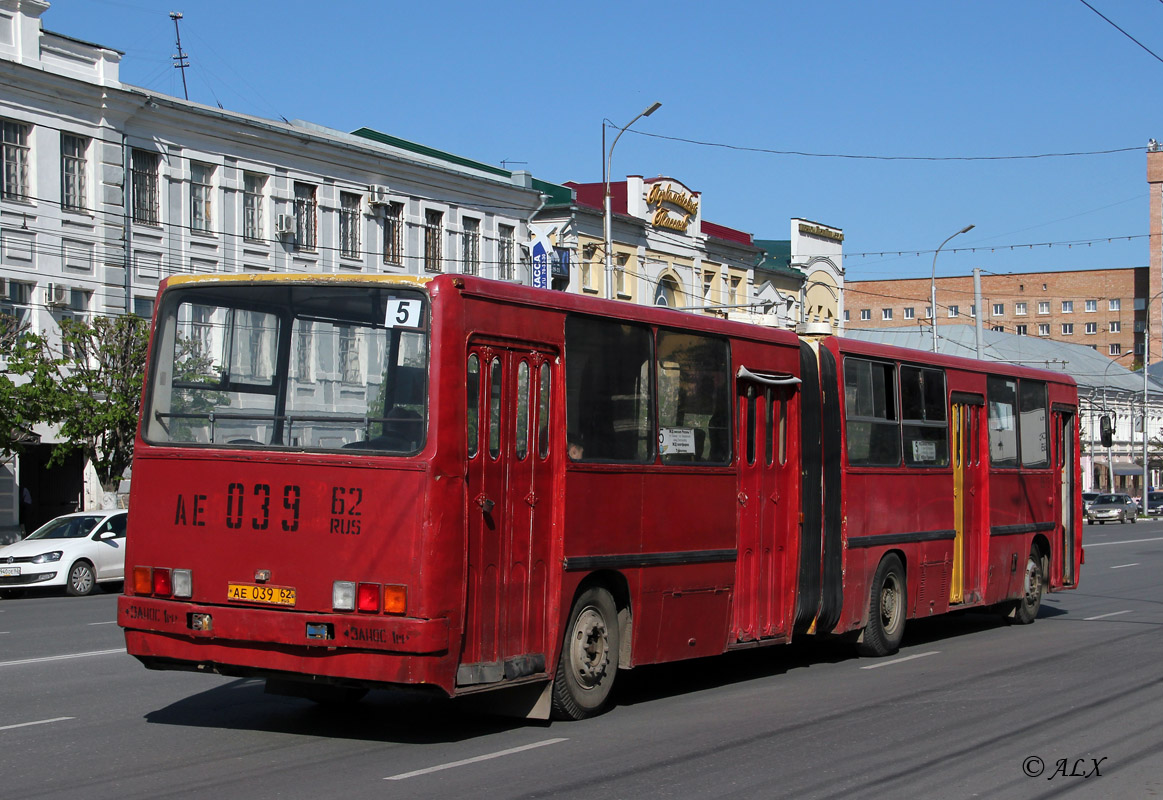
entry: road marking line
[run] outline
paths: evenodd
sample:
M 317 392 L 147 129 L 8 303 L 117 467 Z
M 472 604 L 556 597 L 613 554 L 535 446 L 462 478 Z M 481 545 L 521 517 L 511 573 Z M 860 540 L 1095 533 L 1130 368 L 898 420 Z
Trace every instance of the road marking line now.
M 1136 566 L 1140 565 L 1139 562 L 1134 562 L 1132 563 L 1114 566 L 1111 567 L 1111 569 L 1119 569 L 1123 568 Z
M 1084 618 L 1084 621 L 1091 621 L 1132 613 L 1132 610 L 1122 610 L 1124 611 L 1113 612 L 1092 617 Z
M 860 669 L 868 670 L 901 663 L 916 659 L 939 654 L 941 651 L 931 651 L 923 653 L 916 654 L 903 657 L 862 667 Z
M 8 730 L 30 726 L 46 724 L 75 719 L 75 717 L 60 717 L 56 718 L 48 719 L 4 726 L 0 726 L 0 731 Z
M 475 757 L 387 777 L 383 780 L 401 780 L 427 774 L 506 756 L 541 747 L 568 741 L 568 738 L 556 738 L 512 748 L 490 754 Z
M 1134 540 L 1130 540 L 1110 542 L 1086 543 L 1083 547 L 1087 549 L 1095 547 L 1115 545 L 1148 543 L 1163 541 L 1163 537 L 1156 537 L 1158 538 L 1153 538 Z
M 118 624 L 116 620 L 110 621 L 104 621 L 100 622 L 88 623 L 89 626 L 114 624 Z
M 123 654 L 127 651 L 123 648 L 114 649 L 62 655 L 2 662 L 0 662 L 0 668 L 4 667 L 49 662 L 53 661 L 73 659 L 114 654 Z

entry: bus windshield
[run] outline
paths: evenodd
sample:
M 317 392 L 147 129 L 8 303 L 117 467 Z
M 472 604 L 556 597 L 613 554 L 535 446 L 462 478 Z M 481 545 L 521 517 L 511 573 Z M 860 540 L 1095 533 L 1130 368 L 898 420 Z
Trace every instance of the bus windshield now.
M 323 451 L 358 449 L 403 454 L 418 452 L 424 445 L 427 422 L 428 310 L 425 293 L 408 287 L 356 285 L 207 283 L 176 287 L 165 294 L 159 308 L 142 436 L 153 444 Z

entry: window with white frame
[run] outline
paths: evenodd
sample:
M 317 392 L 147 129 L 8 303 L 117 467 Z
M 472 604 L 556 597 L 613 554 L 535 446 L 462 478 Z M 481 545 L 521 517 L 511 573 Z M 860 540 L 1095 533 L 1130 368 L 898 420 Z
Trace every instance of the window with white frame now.
M 926 306 L 925 311 L 925 319 L 933 319 L 933 310 L 932 306 Z
M 906 307 L 903 312 L 904 318 L 906 320 L 911 320 L 915 319 L 915 307 Z
M 1023 316 L 1027 315 L 1028 311 L 1028 306 L 1026 302 L 1015 302 L 1015 315 Z
M 361 258 L 361 239 L 360 232 L 362 197 L 359 193 L 340 192 L 340 253 L 343 258 L 357 259 Z
M 383 261 L 388 264 L 399 265 L 403 263 L 403 218 L 404 204 L 399 202 L 391 202 L 385 211 L 383 234 Z
M 1110 321 L 1108 328 L 1110 333 L 1121 333 L 1121 321 Z
M 1092 334 L 1097 334 L 1097 323 L 1093 322 L 1085 323 L 1085 334 L 1091 335 Z
M 871 321 L 871 309 L 860 309 L 860 321 Z
M 507 225 L 498 225 L 498 277 L 503 280 L 513 280 L 515 276 L 515 227 Z M 592 282 L 589 288 L 598 288 Z
M 994 303 L 993 306 L 993 316 L 1004 316 L 1004 303 Z
M 18 200 L 25 201 L 29 199 L 30 148 L 29 143 L 30 125 L 8 120 L 0 120 L 2 146 L 0 150 L 3 172 L 2 198 L 6 200 Z
M 1004 325 L 995 325 L 991 327 L 991 331 L 996 332 L 1004 332 Z
M 893 318 L 893 308 L 882 308 L 882 321 L 891 321 Z
M 264 234 L 264 198 L 266 178 L 262 174 L 244 173 L 243 210 L 243 233 L 244 239 L 252 241 L 262 241 Z
M 1022 324 L 1018 324 L 1015 329 L 1016 335 L 1027 335 L 1028 329 L 1027 325 Z
M 212 193 L 213 167 L 202 163 L 192 162 L 190 166 L 190 227 L 192 231 L 212 232 Z
M 462 258 L 461 271 L 466 274 L 475 275 L 479 274 L 480 258 L 480 220 L 473 218 L 462 218 Z
M 7 295 L 0 295 L 0 315 L 11 318 L 11 325 L 17 330 L 31 323 L 31 303 L 34 284 L 10 279 L 7 282 Z M 6 328 L 10 327 L 8 320 L 4 320 L 2 324 Z
M 729 305 L 734 306 L 740 306 L 743 302 L 743 298 L 741 294 L 742 280 L 739 276 L 731 276 L 729 290 Z
M 317 187 L 311 184 L 294 182 L 295 249 L 299 251 L 315 251 L 317 244 L 317 215 L 318 211 L 317 194 Z
M 1061 309 L 1062 313 L 1074 313 L 1074 305 L 1073 301 L 1069 300 L 1065 300 L 1061 302 Z
M 1089 313 L 1097 312 L 1098 300 L 1086 300 L 1084 303 L 1084 312 Z
M 1121 355 L 1121 344 L 1113 343 L 1108 345 L 1108 355 Z
M 1038 323 L 1038 336 L 1050 336 L 1050 325 L 1047 323 Z
M 947 307 L 947 316 L 951 318 L 957 317 L 959 313 L 959 305 L 951 305 Z
M 131 155 L 132 218 L 135 223 L 155 226 L 160 225 L 159 175 L 160 157 L 158 153 L 139 149 L 133 149 Z
M 1062 323 L 1061 326 L 1061 335 L 1072 335 L 1074 327 L 1072 323 Z
M 74 211 L 84 211 L 87 206 L 87 153 L 90 139 L 84 137 L 62 132 L 61 137 L 61 205 L 63 209 Z
M 712 300 L 715 272 L 706 269 L 703 274 L 703 298 L 704 306 L 708 306 L 712 305 Z
M 976 306 L 971 304 L 969 314 L 971 318 L 976 318 L 977 315 L 976 310 Z
M 629 296 L 627 280 L 627 267 L 629 259 L 629 254 L 625 253 L 617 253 L 615 256 L 616 268 L 613 274 L 615 295 L 622 296 Z
M 1108 300 L 1108 311 L 1117 311 L 1121 310 L 1121 299 L 1116 298 Z
M 850 320 L 850 311 L 846 309 L 843 313 L 843 318 L 846 323 L 851 321 Z
M 442 252 L 443 212 L 437 210 L 429 209 L 425 211 L 424 236 L 424 266 L 427 271 L 438 272 L 442 270 Z
M 339 363 L 341 370 L 341 378 L 344 383 L 360 383 L 362 379 L 360 366 L 359 335 L 353 326 L 338 326 Z
M 1046 314 L 1050 313 L 1050 301 L 1039 301 L 1037 307 L 1037 312 L 1039 315 Z

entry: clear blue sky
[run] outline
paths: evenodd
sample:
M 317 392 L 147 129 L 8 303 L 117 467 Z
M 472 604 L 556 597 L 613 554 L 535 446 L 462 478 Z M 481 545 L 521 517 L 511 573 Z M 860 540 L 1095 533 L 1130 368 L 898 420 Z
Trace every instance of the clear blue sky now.
M 1145 149 L 1149 138 L 1163 139 L 1163 63 L 1077 0 L 978 0 L 974 2 L 687 2 L 411 2 L 270 0 L 55 0 L 42 19 L 47 29 L 122 50 L 122 81 L 181 97 L 181 76 L 173 67 L 174 27 L 167 12 L 182 11 L 181 33 L 191 100 L 270 118 L 303 119 L 345 131 L 365 126 L 488 163 L 512 162 L 549 182 L 601 180 L 603 119 L 623 125 L 656 99 L 663 107 L 622 137 L 613 156 L 613 174 L 668 175 L 703 193 L 704 218 L 767 238 L 787 238 L 790 217 L 798 216 L 844 228 L 849 280 L 929 276 L 936 245 L 968 223 L 977 226 L 941 251 L 937 274 L 1145 266 L 1148 262 L 1148 196 Z M 1156 55 L 1163 58 L 1163 0 L 1088 0 L 1093 6 Z M 674 138 L 763 150 L 854 156 L 960 158 L 1038 155 L 1136 148 L 1108 155 L 1007 160 L 891 160 L 789 155 L 698 145 Z

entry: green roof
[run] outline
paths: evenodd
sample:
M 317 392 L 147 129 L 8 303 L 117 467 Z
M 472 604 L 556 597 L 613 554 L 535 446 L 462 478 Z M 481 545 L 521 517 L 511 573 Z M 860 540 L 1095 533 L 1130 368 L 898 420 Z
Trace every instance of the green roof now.
M 764 258 L 755 268 L 757 272 L 766 272 L 779 275 L 803 279 L 805 277 L 803 272 L 791 266 L 791 240 L 777 240 L 755 239 L 753 243 L 764 251 Z

